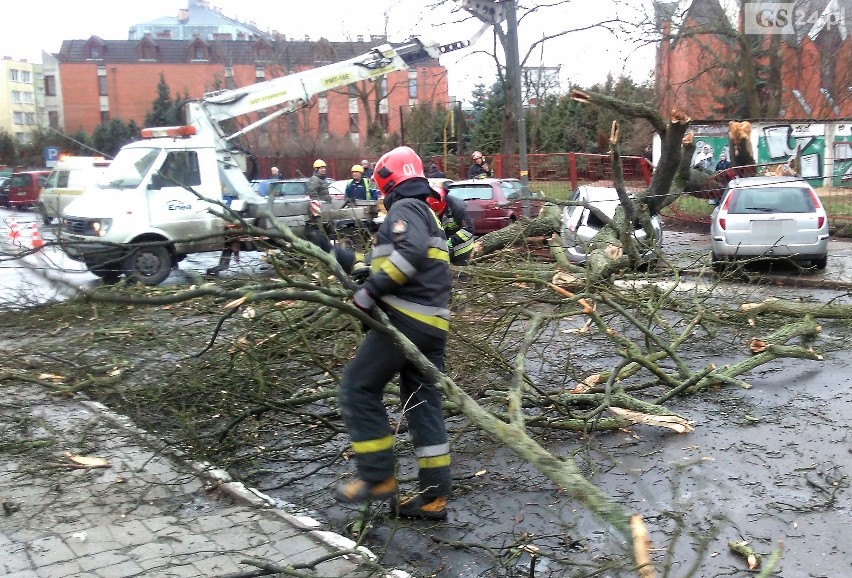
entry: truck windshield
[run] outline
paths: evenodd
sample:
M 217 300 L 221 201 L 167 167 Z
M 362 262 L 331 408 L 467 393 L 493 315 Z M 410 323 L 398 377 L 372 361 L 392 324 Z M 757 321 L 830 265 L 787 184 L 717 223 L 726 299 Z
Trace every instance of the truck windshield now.
M 126 148 L 121 150 L 106 170 L 103 177 L 100 181 L 100 186 L 107 188 L 130 189 L 138 187 L 151 168 L 162 150 L 158 148 Z

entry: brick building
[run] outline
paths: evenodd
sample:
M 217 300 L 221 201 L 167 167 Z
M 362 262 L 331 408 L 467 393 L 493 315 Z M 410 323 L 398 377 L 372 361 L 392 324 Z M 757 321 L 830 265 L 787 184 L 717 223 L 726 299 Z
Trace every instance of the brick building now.
M 107 40 L 94 36 L 87 39 L 63 40 L 59 53 L 44 57 L 45 113 L 49 124 L 68 133 L 82 130 L 90 134 L 97 125 L 111 119 L 132 120 L 141 126 L 156 97 L 161 75 L 169 86 L 172 98 L 182 97 L 197 98 L 210 91 L 243 86 L 353 57 L 386 42 L 384 37 L 361 38 L 346 42 L 292 40 L 275 33 L 263 33 L 252 24 L 240 23 L 225 16 L 202 0 L 188 0 L 188 7 L 173 18 L 165 18 L 131 27 L 128 40 Z M 347 139 L 356 145 L 364 143 L 369 122 L 379 123 L 387 133 L 400 132 L 400 108 L 420 103 L 445 103 L 449 101 L 446 69 L 435 59 L 408 70 L 390 73 L 380 82 L 363 82 L 314 97 L 309 107 L 253 131 L 250 136 L 259 152 L 273 153 L 284 150 L 295 140 L 315 142 L 321 138 Z
M 795 12 L 790 15 L 790 33 L 751 35 L 743 37 L 750 40 L 761 38 L 754 61 L 761 81 L 760 99 L 764 116 L 786 119 L 797 118 L 832 119 L 852 116 L 852 42 L 849 33 L 852 28 L 852 0 L 800 0 L 795 3 Z M 756 22 L 746 21 L 747 11 L 728 15 L 717 0 L 694 0 L 676 27 L 675 22 L 675 3 L 656 3 L 657 25 L 662 37 L 657 53 L 656 72 L 657 97 L 662 112 L 667 113 L 673 108 L 679 108 L 695 119 L 718 120 L 724 116 L 719 103 L 736 90 L 724 81 L 731 62 L 737 62 L 744 53 L 742 32 L 760 29 Z

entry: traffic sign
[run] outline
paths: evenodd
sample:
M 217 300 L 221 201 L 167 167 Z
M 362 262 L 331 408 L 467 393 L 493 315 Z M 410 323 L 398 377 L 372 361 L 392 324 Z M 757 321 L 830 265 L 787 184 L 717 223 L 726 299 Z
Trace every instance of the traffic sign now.
M 45 166 L 49 168 L 53 168 L 58 160 L 61 152 L 61 149 L 58 147 L 44 147 L 44 154 Z

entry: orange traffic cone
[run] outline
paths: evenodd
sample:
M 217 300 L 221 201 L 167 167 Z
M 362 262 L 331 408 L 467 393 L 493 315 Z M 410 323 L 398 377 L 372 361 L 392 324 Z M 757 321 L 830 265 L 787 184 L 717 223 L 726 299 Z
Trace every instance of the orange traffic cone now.
M 20 227 L 15 218 L 13 216 L 9 218 L 9 235 L 10 239 L 13 244 L 19 244 Z
M 38 227 L 36 223 L 31 223 L 31 247 L 37 250 L 41 248 L 44 244 L 39 232 Z

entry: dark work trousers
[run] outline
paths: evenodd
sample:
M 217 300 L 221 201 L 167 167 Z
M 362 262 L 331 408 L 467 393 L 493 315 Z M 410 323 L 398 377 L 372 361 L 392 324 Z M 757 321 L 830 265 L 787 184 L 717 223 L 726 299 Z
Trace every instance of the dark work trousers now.
M 400 374 L 400 401 L 409 424 L 409 431 L 418 460 L 420 492 L 426 497 L 449 496 L 452 489 L 448 440 L 441 403 L 441 393 L 434 384 L 403 356 L 403 352 L 395 345 L 390 337 L 376 330 L 370 330 L 354 356 L 345 369 L 339 389 L 339 397 L 342 415 L 356 455 L 358 475 L 366 482 L 379 482 L 395 474 L 395 462 L 393 437 L 383 399 L 383 390 L 396 374 Z M 392 324 L 411 340 L 438 369 L 442 371 L 446 339 L 422 333 L 404 323 L 391 319 Z

